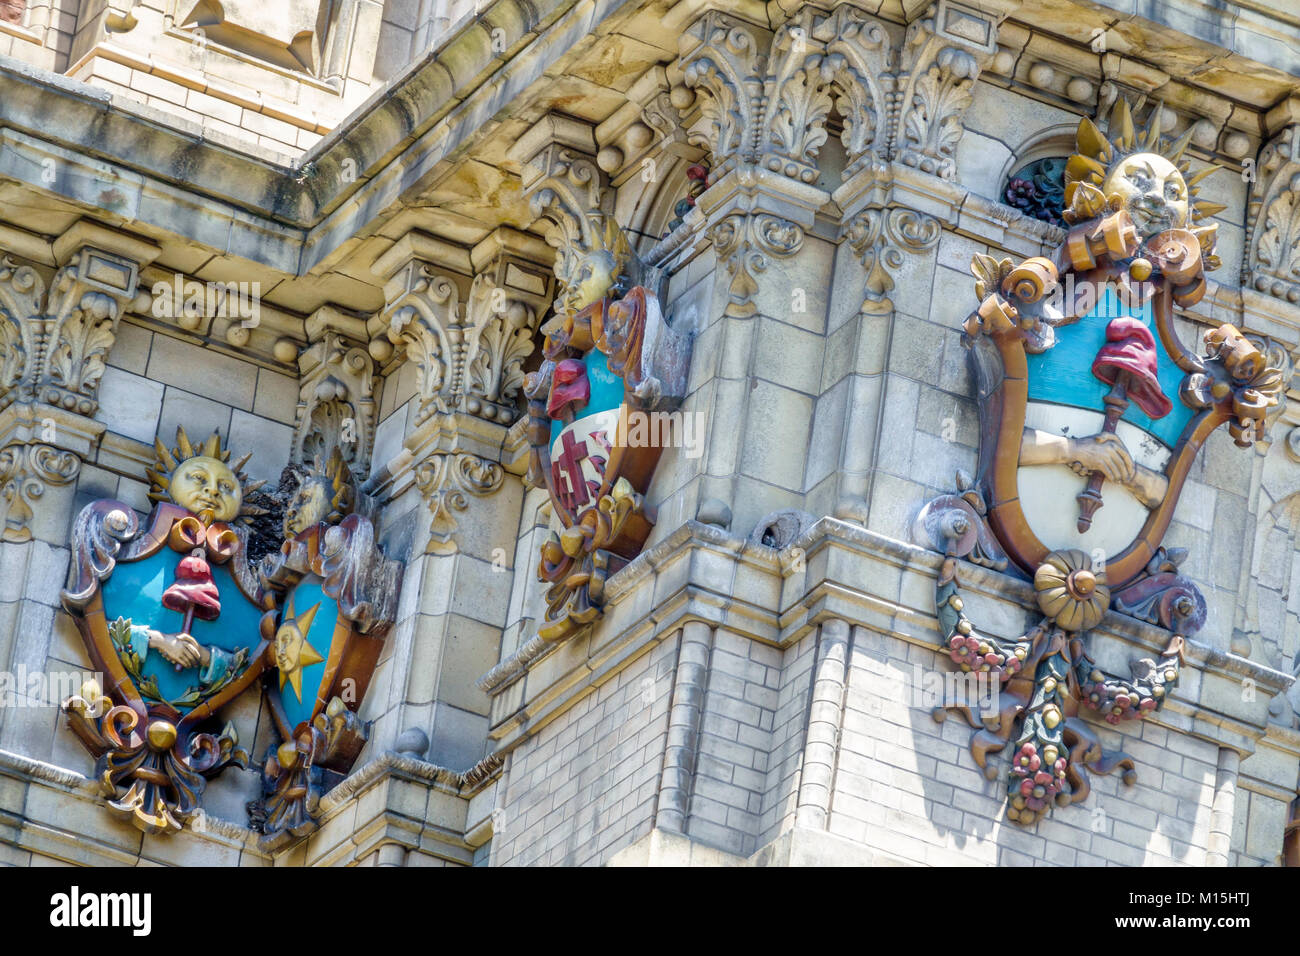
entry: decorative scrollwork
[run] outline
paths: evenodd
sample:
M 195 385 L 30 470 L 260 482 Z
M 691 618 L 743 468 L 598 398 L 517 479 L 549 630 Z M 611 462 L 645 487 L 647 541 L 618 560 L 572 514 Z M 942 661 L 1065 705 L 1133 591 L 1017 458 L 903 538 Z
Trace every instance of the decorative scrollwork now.
M 758 308 L 753 299 L 759 288 L 756 276 L 768 270 L 769 258 L 787 258 L 798 252 L 805 240 L 801 226 L 772 214 L 738 214 L 729 216 L 714 225 L 709 233 L 718 258 L 724 265 L 731 279 L 728 289 L 729 299 L 727 314 L 738 317 L 754 316 Z
M 60 486 L 70 484 L 79 473 L 81 462 L 77 455 L 46 444 L 12 444 L 0 450 L 0 541 L 23 542 L 32 539 L 31 523 L 34 517 L 38 499 L 42 497 L 48 486 Z
M 861 259 L 866 275 L 865 298 L 860 312 L 867 315 L 883 315 L 893 311 L 894 306 L 889 294 L 895 286 L 890 271 L 902 268 L 905 253 L 921 253 L 936 246 L 942 230 L 937 220 L 927 214 L 904 208 L 883 209 L 869 208 L 850 220 L 844 233 L 853 251 Z
M 459 547 L 455 536 L 458 528 L 455 512 L 464 512 L 468 507 L 468 496 L 483 497 L 492 494 L 500 488 L 504 480 L 504 471 L 500 465 L 469 453 L 437 453 L 418 465 L 415 474 L 415 483 L 424 495 L 432 515 L 430 534 L 426 554 L 455 554 Z

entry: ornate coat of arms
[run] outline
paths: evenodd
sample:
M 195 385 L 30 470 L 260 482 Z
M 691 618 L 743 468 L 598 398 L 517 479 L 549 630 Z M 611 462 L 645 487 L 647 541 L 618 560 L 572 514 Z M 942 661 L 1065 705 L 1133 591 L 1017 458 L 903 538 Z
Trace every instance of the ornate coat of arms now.
M 287 511 L 284 548 L 256 568 L 247 561 L 248 530 L 239 522 L 253 511 L 246 497 L 262 483 L 248 483 L 241 470 L 248 456 L 232 465 L 217 433 L 196 447 L 181 429 L 174 450 L 157 441 L 150 497 L 156 504 L 144 527 L 128 505 L 107 499 L 89 504 L 78 517 L 73 533 L 73 564 L 62 602 L 77 624 L 93 665 L 104 677 L 104 686 L 91 682 L 63 705 L 69 725 L 96 759 L 96 774 L 111 809 L 146 832 L 173 833 L 200 811 L 205 781 L 231 766 L 253 767 L 231 724 L 220 721 L 222 707 L 264 681 L 273 720 L 284 744 L 273 748 L 262 768 L 268 780 L 266 807 L 253 810 L 269 839 L 310 830 L 323 767 L 345 773 L 365 739 L 356 713 L 395 607 L 400 566 L 384 560 L 373 546 L 373 527 L 358 514 L 342 518 L 351 499 L 346 467 L 336 455 L 326 469 L 307 473 Z
M 1184 638 L 1205 624 L 1206 603 L 1194 584 L 1177 573 L 1186 552 L 1161 546 L 1192 464 L 1211 433 L 1223 423 L 1243 449 L 1262 439 L 1284 403 L 1283 355 L 1226 324 L 1206 332 L 1201 351 L 1184 344 L 1175 327 L 1175 308 L 1193 306 L 1206 293 L 1205 271 L 1217 267 L 1215 225 L 1205 220 L 1224 207 L 1194 200 L 1197 184 L 1216 167 L 1190 177 L 1183 156 L 1190 133 L 1162 153 L 1158 108 L 1140 135 L 1127 103 L 1119 102 L 1106 137 L 1088 118 L 1078 126 L 1077 151 L 1064 167 L 1067 237 L 1053 258 L 1034 257 L 1019 263 L 977 254 L 972 264 L 979 306 L 964 323 L 980 414 L 979 472 L 974 481 L 959 475 L 960 494 L 942 497 L 926 506 L 919 521 L 948 554 L 937 588 L 938 615 L 950 656 L 964 670 L 1000 682 L 1003 707 L 993 727 L 964 712 L 975 728 L 971 752 L 991 779 L 997 773 L 988 756 L 1012 743 L 1008 817 L 1028 826 L 1056 806 L 1081 801 L 1089 791 L 1086 768 L 1105 773 L 1121 766 L 1132 783 L 1134 762 L 1125 754 L 1105 754 L 1078 708 L 1090 708 L 1111 722 L 1143 717 L 1160 707 L 1178 679 Z M 1013 641 L 980 634 L 965 612 L 957 581 L 958 557 L 1032 578 L 1042 621 Z M 1110 610 L 1166 628 L 1171 635 L 1162 658 L 1133 662 L 1130 679 L 1104 673 L 1089 657 L 1083 637 Z
M 548 489 L 554 512 L 564 527 L 542 544 L 539 577 L 549 583 L 546 620 L 538 633 L 546 640 L 561 640 L 596 620 L 602 612 L 604 580 L 639 553 L 654 523 L 642 500 L 664 448 L 671 440 L 671 412 L 682 403 L 689 364 L 690 340 L 667 325 L 655 293 L 631 280 L 635 259 L 613 220 L 606 220 L 602 246 L 587 253 L 574 270 L 575 280 L 561 298 L 557 316 L 546 325 L 542 367 L 526 377 L 525 392 L 529 400 L 530 480 Z

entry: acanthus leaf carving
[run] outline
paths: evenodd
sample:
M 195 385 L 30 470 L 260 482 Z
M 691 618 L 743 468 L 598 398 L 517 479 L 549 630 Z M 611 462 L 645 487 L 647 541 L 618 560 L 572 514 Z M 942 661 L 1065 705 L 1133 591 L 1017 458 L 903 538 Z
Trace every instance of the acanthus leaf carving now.
M 847 176 L 863 165 L 873 165 L 887 161 L 890 152 L 888 112 L 896 78 L 892 69 L 894 56 L 888 34 L 882 26 L 856 7 L 846 5 L 840 7 L 830 16 L 819 21 L 814 29 L 814 37 L 825 43 L 826 64 L 822 69 L 830 75 L 832 89 L 844 126 L 841 137 L 848 159 Z
M 1289 127 L 1262 150 L 1247 210 L 1248 236 L 1242 283 L 1258 290 L 1293 303 L 1300 300 L 1300 125 Z
M 444 393 L 454 390 L 455 382 L 453 376 L 455 350 L 452 337 L 453 331 L 459 332 L 459 291 L 451 279 L 436 272 L 427 264 L 416 262 L 409 267 L 412 274 L 406 293 L 390 306 L 388 337 L 393 344 L 405 348 L 408 359 L 414 362 L 417 376 L 416 393 L 419 406 L 417 422 L 423 422 L 435 413 L 448 411 Z
M 691 28 L 683 40 L 680 60 L 686 85 L 701 94 L 700 109 L 709 129 L 703 144 L 714 156 L 714 168 L 719 176 L 738 162 L 751 163 L 756 159 L 756 145 L 761 125 L 763 82 L 759 72 L 766 59 L 759 49 L 768 39 L 765 32 L 718 11 L 707 11 Z
M 495 285 L 489 275 L 481 272 L 470 284 L 468 296 L 462 304 L 458 281 L 417 260 L 408 266 L 410 276 L 406 292 L 389 305 L 388 339 L 402 347 L 416 367 L 416 392 L 419 404 L 417 423 L 423 423 L 434 415 L 458 409 L 488 421 L 509 425 L 517 418 L 516 397 L 523 383 L 523 365 L 533 351 L 536 310 L 506 289 Z M 572 246 L 574 257 L 580 247 Z
M 810 52 L 811 13 L 806 11 L 801 21 L 784 24 L 773 38 L 769 72 L 764 91 L 768 119 L 759 125 L 767 134 L 762 144 L 765 164 L 769 169 L 810 184 L 815 183 L 820 175 L 816 160 L 820 148 L 827 140 L 826 119 L 832 107 L 830 84 L 832 62 L 819 52 Z
M 466 405 L 469 413 L 499 420 L 506 425 L 513 420 L 515 400 L 524 381 L 523 364 L 534 350 L 533 332 L 537 315 L 527 304 L 507 296 L 504 290 L 495 289 L 487 276 L 481 274 L 472 282 L 467 307 L 467 336 Z
M 0 408 L 17 400 L 45 402 L 89 417 L 98 409 L 97 391 L 116 333 L 120 313 L 136 294 L 137 265 L 125 257 L 84 246 L 57 271 L 47 291 L 36 270 L 7 258 L 0 262 Z
M 980 70 L 979 62 L 971 52 L 945 43 L 944 39 L 933 34 L 924 20 L 911 25 L 903 48 L 897 105 L 898 125 L 890 158 L 948 180 L 956 179 L 956 148 L 963 132 L 963 115 L 973 101 L 973 86 Z

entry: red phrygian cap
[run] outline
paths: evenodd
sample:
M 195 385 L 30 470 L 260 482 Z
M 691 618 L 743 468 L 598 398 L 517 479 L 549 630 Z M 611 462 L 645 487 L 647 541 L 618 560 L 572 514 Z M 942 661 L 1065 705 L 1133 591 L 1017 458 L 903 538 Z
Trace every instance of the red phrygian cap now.
M 590 385 L 584 364 L 580 359 L 568 358 L 557 363 L 553 373 L 553 385 L 547 406 L 547 413 L 552 418 L 557 418 L 564 407 L 573 402 L 587 402 L 590 397 Z
M 1152 419 L 1160 419 L 1172 411 L 1172 404 L 1162 390 L 1158 380 L 1158 355 L 1153 335 L 1147 327 L 1136 318 L 1125 316 L 1111 320 L 1106 329 L 1107 344 L 1100 349 L 1092 365 L 1092 373 L 1103 382 L 1113 386 L 1121 370 L 1128 373 L 1127 394 Z
M 213 620 L 219 615 L 221 608 L 219 593 L 208 564 L 203 558 L 191 555 L 184 558 L 177 567 L 175 582 L 163 592 L 162 606 L 183 614 L 193 605 L 195 617 L 207 621 Z

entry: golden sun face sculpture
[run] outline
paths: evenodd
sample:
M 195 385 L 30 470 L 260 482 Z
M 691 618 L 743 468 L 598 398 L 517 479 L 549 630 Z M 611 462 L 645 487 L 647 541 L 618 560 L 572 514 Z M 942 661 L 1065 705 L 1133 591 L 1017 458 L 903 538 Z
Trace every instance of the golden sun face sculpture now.
M 598 245 L 584 254 L 571 281 L 567 305 L 572 311 L 577 312 L 607 296 L 619 297 L 632 282 L 628 273 L 633 259 L 632 250 L 614 217 L 603 218 L 602 231 L 595 237 Z
M 1220 167 L 1212 165 L 1192 176 L 1184 153 L 1191 140 L 1191 127 L 1173 143 L 1164 142 L 1161 135 L 1162 104 L 1156 104 L 1142 132 L 1135 130 L 1130 104 L 1122 98 L 1115 107 L 1105 136 L 1089 118 L 1082 119 L 1077 130 L 1077 152 L 1068 159 L 1065 174 L 1065 219 L 1073 224 L 1090 218 L 1095 205 L 1082 200 L 1089 195 L 1108 201 L 1111 207 L 1126 209 L 1143 239 L 1171 229 L 1188 229 L 1198 236 L 1208 264 L 1212 269 L 1215 224 L 1199 224 L 1227 207 L 1221 204 L 1195 200 L 1199 183 Z
M 245 504 L 245 494 L 261 487 L 264 482 L 249 482 L 241 471 L 251 455 L 246 455 L 233 465 L 227 464 L 231 453 L 223 448 L 219 434 L 215 432 L 197 448 L 190 440 L 182 427 L 177 428 L 177 448 L 169 449 L 157 438 L 155 444 L 155 464 L 145 472 L 151 480 L 150 501 L 171 501 L 196 515 L 206 523 L 235 520 L 239 516 L 253 513 Z
M 286 509 L 283 528 L 284 536 L 290 538 L 321 523 L 335 524 L 351 511 L 355 495 L 352 483 L 352 473 L 336 447 L 324 467 L 318 459 L 313 467 L 304 477 Z
M 276 633 L 274 644 L 275 661 L 279 672 L 279 686 L 282 693 L 287 683 L 292 688 L 300 702 L 302 699 L 302 673 L 305 668 L 325 660 L 307 640 L 307 636 L 319 607 L 318 603 L 299 615 L 296 611 L 291 598 L 282 623 Z
M 1185 180 L 1175 165 L 1160 155 L 1153 153 L 1140 153 L 1121 159 L 1108 174 L 1102 185 L 1102 191 L 1109 197 L 1118 197 L 1122 206 L 1128 210 L 1140 235 L 1149 236 L 1171 229 L 1186 227 L 1189 213 L 1188 190 Z

